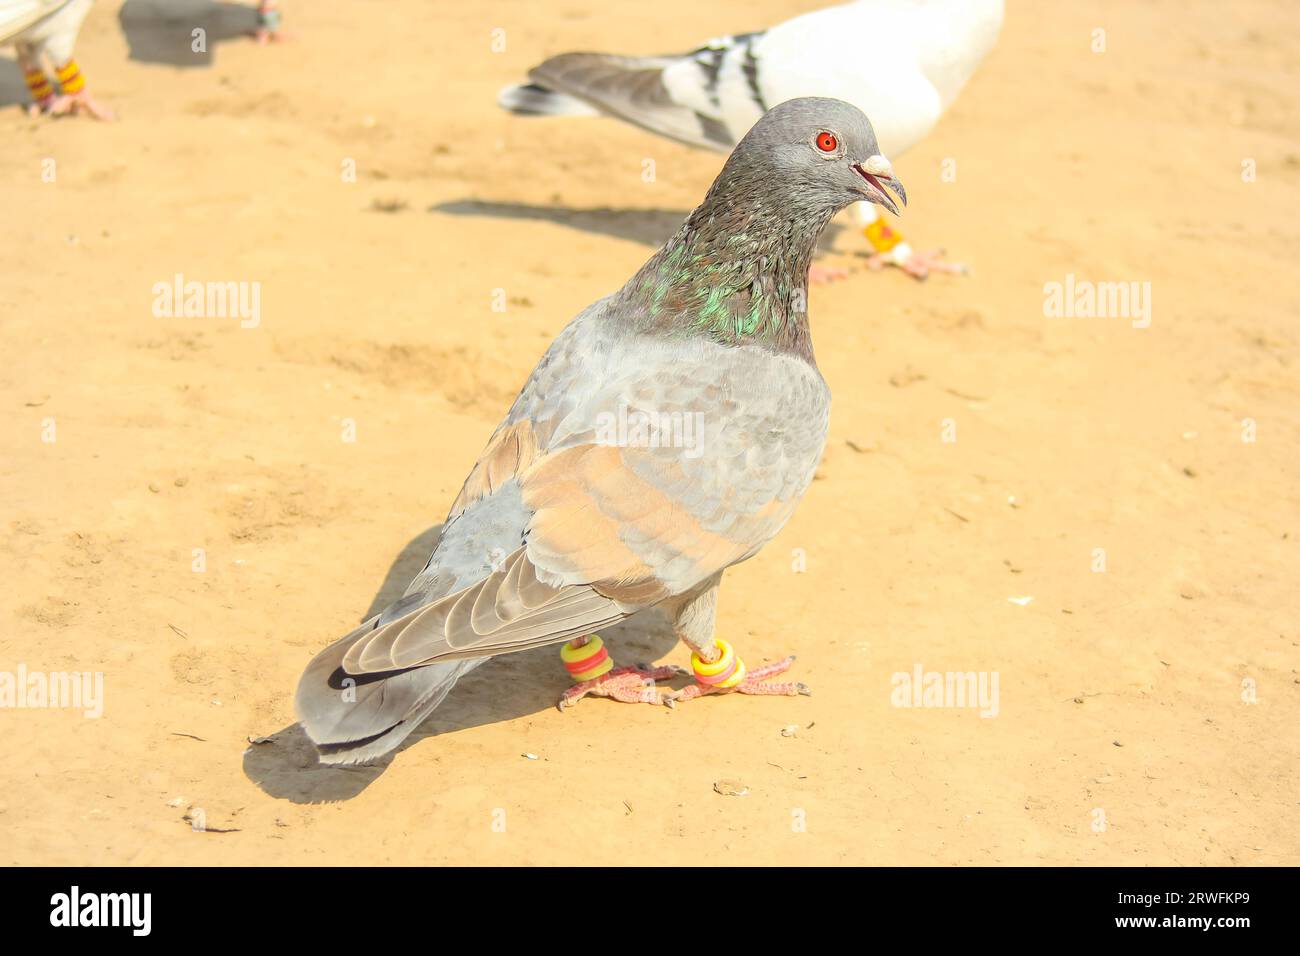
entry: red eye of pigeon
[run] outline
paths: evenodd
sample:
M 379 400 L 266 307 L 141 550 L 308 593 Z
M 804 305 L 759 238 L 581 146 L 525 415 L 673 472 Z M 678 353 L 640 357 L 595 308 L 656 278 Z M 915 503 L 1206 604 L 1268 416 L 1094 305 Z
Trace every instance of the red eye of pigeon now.
M 823 131 L 816 138 L 816 144 L 819 149 L 825 152 L 831 152 L 835 151 L 838 145 L 838 140 L 832 133 Z

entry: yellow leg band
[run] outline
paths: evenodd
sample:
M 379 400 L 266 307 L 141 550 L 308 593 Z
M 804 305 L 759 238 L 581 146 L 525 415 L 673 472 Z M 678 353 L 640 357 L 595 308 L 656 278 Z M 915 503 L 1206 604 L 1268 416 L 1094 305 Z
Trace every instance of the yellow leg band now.
M 53 87 L 43 70 L 38 68 L 26 71 L 25 79 L 32 96 L 38 101 L 46 99 L 53 94 Z
M 586 642 L 580 646 L 575 646 L 571 643 L 566 643 L 561 649 L 561 657 L 567 670 L 574 681 L 581 682 L 595 679 L 609 672 L 613 667 L 613 662 L 599 636 L 594 634 L 589 636 Z
M 719 682 L 715 685 L 721 688 L 730 688 L 739 684 L 745 679 L 747 672 L 743 660 L 736 658 L 736 671 L 728 678 Z
M 75 59 L 70 59 L 66 64 L 57 70 L 58 79 L 63 93 L 70 95 L 80 92 L 85 86 L 85 80 Z
M 889 226 L 884 217 L 881 216 L 865 227 L 863 231 L 869 243 L 876 252 L 880 254 L 888 253 L 903 241 L 903 237 Z
M 692 654 L 692 668 L 697 679 L 701 683 L 725 689 L 736 686 L 745 679 L 746 671 L 744 663 L 735 653 L 731 645 L 723 639 L 715 638 L 714 642 L 721 651 L 718 660 L 710 663 L 704 661 L 696 654 Z

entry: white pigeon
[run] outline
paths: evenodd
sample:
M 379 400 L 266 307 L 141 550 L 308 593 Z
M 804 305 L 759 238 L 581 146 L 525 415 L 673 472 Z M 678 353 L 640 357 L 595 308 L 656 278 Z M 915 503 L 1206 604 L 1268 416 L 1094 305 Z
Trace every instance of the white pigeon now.
M 714 39 L 695 50 L 680 55 L 633 57 L 596 53 L 567 53 L 552 57 L 529 71 L 530 84 L 505 87 L 498 99 L 503 108 L 522 115 L 608 115 L 687 144 L 728 152 L 770 106 L 801 96 L 833 97 L 853 104 L 871 117 L 883 151 L 894 159 L 927 135 L 952 103 L 996 41 L 1003 19 L 1003 0 L 862 0 L 816 11 L 766 30 Z M 859 203 L 854 211 L 874 252 L 871 265 L 895 264 L 920 279 L 933 270 L 962 271 L 962 267 L 943 262 L 940 253 L 917 253 L 892 230 L 871 203 Z M 821 270 L 820 278 L 831 278 L 836 270 Z
M 97 103 L 86 92 L 84 77 L 73 55 L 73 49 L 81 26 L 94 0 L 0 0 L 0 47 L 13 46 L 34 101 L 33 110 L 53 115 L 85 112 L 99 119 L 112 119 L 111 111 Z M 58 93 L 45 71 L 46 60 L 54 68 L 59 84 Z

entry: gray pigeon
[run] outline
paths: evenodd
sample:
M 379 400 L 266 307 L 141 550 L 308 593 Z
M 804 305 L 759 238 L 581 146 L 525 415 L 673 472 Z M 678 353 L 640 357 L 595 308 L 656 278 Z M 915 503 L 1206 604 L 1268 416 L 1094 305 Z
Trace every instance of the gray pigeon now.
M 762 681 L 789 668 L 791 658 L 748 671 L 728 643 L 713 636 L 716 595 L 723 570 L 752 556 L 784 526 L 814 476 L 827 434 L 830 395 L 813 355 L 804 294 L 816 239 L 837 211 L 863 199 L 898 212 L 889 191 L 907 201 L 864 113 L 839 100 L 802 97 L 772 108 L 739 143 L 705 198 L 668 242 L 619 291 L 589 306 L 563 330 L 541 359 L 452 503 L 436 550 L 400 600 L 318 654 L 303 673 L 296 695 L 297 715 L 327 764 L 367 762 L 392 750 L 442 702 L 460 676 L 495 655 L 563 642 L 568 671 L 578 680 L 561 703 L 591 694 L 629 702 L 679 700 L 719 691 L 759 694 L 806 693 L 802 685 Z M 666 612 L 678 637 L 691 646 L 697 682 L 661 698 L 649 680 L 667 677 L 675 668 L 614 668 L 594 632 L 656 605 Z

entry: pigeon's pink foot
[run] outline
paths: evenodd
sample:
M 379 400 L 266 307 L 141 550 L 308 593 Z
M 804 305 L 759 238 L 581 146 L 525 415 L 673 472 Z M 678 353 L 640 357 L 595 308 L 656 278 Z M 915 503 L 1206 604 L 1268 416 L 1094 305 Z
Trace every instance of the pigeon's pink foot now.
M 796 659 L 793 655 L 781 660 L 748 670 L 744 679 L 732 687 L 724 687 L 698 682 L 677 691 L 665 695 L 664 703 L 673 706 L 676 702 L 688 700 L 715 693 L 727 694 L 732 693 L 751 695 L 782 696 L 811 695 L 811 689 L 801 682 L 765 682 L 766 678 L 781 674 L 788 670 Z
M 257 28 L 251 34 L 259 45 L 264 45 L 274 42 L 283 42 L 289 38 L 280 31 L 281 16 L 277 6 L 276 0 L 261 0 L 257 9 L 259 23 Z
M 281 43 L 288 42 L 292 35 L 278 29 L 273 31 L 263 28 L 259 28 L 250 34 L 259 45 L 267 45 L 273 43 Z
M 51 116 L 75 115 L 85 113 L 98 120 L 110 121 L 115 118 L 113 112 L 108 108 L 98 103 L 87 94 L 84 89 L 74 94 L 62 94 L 53 98 L 44 111 Z
M 840 267 L 822 266 L 815 263 L 809 267 L 809 283 L 820 285 L 828 284 L 838 280 L 846 279 L 849 275 L 848 270 Z
M 626 667 L 616 668 L 598 678 L 574 684 L 559 698 L 558 707 L 561 711 L 587 696 L 604 697 L 621 702 L 658 704 L 662 702 L 656 686 L 656 681 L 664 681 L 687 674 L 682 669 L 672 665 L 653 667 L 643 665 L 639 667 Z
M 919 280 L 925 280 L 931 273 L 968 274 L 969 270 L 965 264 L 949 262 L 944 259 L 944 250 L 933 250 L 928 252 L 909 251 L 902 257 L 889 253 L 877 253 L 868 257 L 867 265 L 874 270 L 879 270 L 887 266 L 893 266 L 901 269 L 909 275 Z

